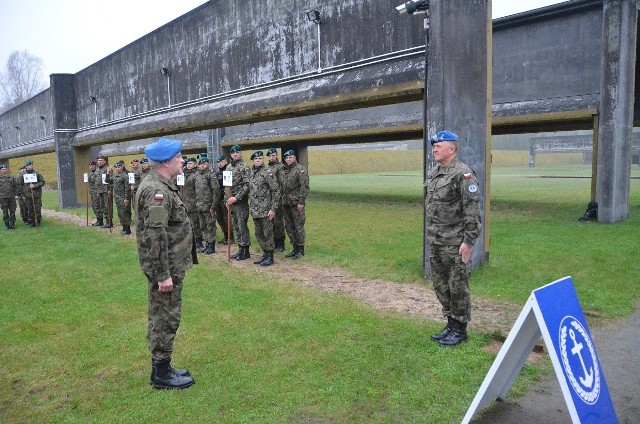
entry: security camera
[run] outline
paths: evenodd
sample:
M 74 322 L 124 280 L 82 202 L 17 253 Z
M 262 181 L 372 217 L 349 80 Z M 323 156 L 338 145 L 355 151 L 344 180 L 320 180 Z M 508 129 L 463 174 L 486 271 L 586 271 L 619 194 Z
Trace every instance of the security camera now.
M 429 6 L 429 0 L 410 0 L 405 3 L 396 7 L 397 11 L 401 14 L 407 14 L 411 15 L 414 14 L 427 13 Z

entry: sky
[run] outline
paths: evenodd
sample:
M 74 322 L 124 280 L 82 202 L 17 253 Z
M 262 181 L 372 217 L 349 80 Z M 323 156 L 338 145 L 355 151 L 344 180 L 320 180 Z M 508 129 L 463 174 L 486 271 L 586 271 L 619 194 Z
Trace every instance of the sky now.
M 43 73 L 44 83 L 47 87 L 50 73 L 76 73 L 154 30 L 205 3 L 204 0 L 32 0 L 0 0 L 0 72 L 4 72 L 8 57 L 15 50 L 25 50 L 44 61 Z M 492 0 L 493 19 L 561 2 L 563 0 Z M 400 5 L 404 0 L 396 0 Z

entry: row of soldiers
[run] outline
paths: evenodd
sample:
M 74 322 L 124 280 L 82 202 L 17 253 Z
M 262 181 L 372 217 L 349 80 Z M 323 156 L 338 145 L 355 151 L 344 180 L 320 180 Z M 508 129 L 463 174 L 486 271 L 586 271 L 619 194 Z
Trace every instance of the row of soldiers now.
M 290 149 L 283 154 L 284 164 L 279 161 L 276 147 L 267 150 L 268 164 L 264 163 L 264 153 L 258 150 L 251 155 L 252 168 L 243 161 L 241 146 L 235 145 L 230 150 L 230 162 L 224 154 L 217 158 L 215 170 L 211 165 L 209 158 L 204 154 L 184 159 L 184 175 L 178 180 L 182 198 L 190 218 L 197 247 L 202 254 L 215 253 L 217 222 L 223 234 L 220 244 L 238 242 L 238 252 L 231 257 L 236 260 L 250 259 L 250 237 L 248 225 L 249 215 L 253 218 L 255 234 L 263 254 L 254 264 L 263 266 L 273 265 L 274 251 L 285 252 L 285 231 L 289 235 L 293 248 L 285 257 L 298 259 L 304 256 L 305 234 L 305 202 L 309 192 L 309 177 L 303 166 L 298 163 L 295 153 Z M 96 221 L 91 225 L 111 229 L 114 203 L 122 228 L 122 234 L 131 234 L 131 212 L 137 187 L 150 170 L 147 158 L 131 160 L 132 171 L 128 171 L 122 161 L 117 162 L 114 169 L 107 165 L 107 157 L 101 156 L 89 164 L 90 168 L 86 178 Z M 229 183 L 225 185 L 224 177 L 227 170 L 231 176 Z
M 223 154 L 217 158 L 217 169 L 213 170 L 206 155 L 201 155 L 198 162 L 193 158 L 188 158 L 186 162 L 183 200 L 191 220 L 197 247 L 205 254 L 214 253 L 216 240 L 216 220 L 224 234 L 221 243 L 232 243 L 234 234 L 238 244 L 238 251 L 231 257 L 235 260 L 245 260 L 250 258 L 250 237 L 248 225 L 249 216 L 253 218 L 255 235 L 263 254 L 254 264 L 268 267 L 274 263 L 274 251 L 285 252 L 285 229 L 294 247 L 287 257 L 298 259 L 304 256 L 305 232 L 305 216 L 304 205 L 309 192 L 309 178 L 304 167 L 297 163 L 295 153 L 290 149 L 283 154 L 284 163 L 279 162 L 276 148 L 270 148 L 267 153 L 269 163 L 265 164 L 263 151 L 259 150 L 251 155 L 252 165 L 251 169 L 243 160 L 241 147 L 235 144 L 230 150 L 230 162 Z M 230 181 L 225 183 L 225 174 L 230 176 Z M 226 219 L 231 216 L 231 223 Z
M 40 226 L 42 222 L 42 216 L 41 212 L 42 202 L 42 188 L 45 183 L 44 176 L 33 168 L 33 160 L 27 160 L 20 169 L 20 173 L 14 177 L 10 175 L 6 164 L 0 164 L 0 206 L 2 210 L 4 226 L 6 230 L 16 229 L 16 213 L 17 205 L 19 205 L 19 212 L 24 224 L 34 227 Z

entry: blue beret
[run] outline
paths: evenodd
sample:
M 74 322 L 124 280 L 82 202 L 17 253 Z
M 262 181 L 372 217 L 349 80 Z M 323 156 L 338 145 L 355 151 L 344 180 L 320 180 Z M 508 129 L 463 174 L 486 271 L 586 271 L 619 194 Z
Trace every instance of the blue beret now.
M 239 145 L 235 145 L 231 147 L 230 152 L 232 153 L 236 152 L 240 152 L 241 150 L 241 146 Z
M 140 161 L 141 164 L 146 163 L 148 163 L 149 162 L 147 158 L 142 158 Z
M 217 158 L 217 162 L 220 162 L 226 159 L 225 155 L 221 155 Z
M 263 152 L 260 150 L 258 150 L 251 155 L 250 159 L 253 160 L 255 158 L 259 157 L 263 157 Z
M 295 152 L 293 150 L 289 150 L 287 151 L 283 154 L 283 158 L 285 158 L 289 156 L 295 156 Z
M 149 159 L 158 162 L 162 162 L 167 161 L 173 158 L 181 152 L 182 143 L 178 140 L 169 139 L 165 138 L 160 138 L 158 141 L 148 146 L 144 149 L 145 153 Z
M 272 147 L 268 149 L 267 154 L 268 155 L 274 154 L 277 153 L 277 149 L 274 147 Z
M 454 133 L 450 131 L 446 130 L 444 130 L 439 132 L 435 135 L 430 138 L 430 143 L 432 147 L 435 143 L 437 143 L 443 141 L 457 142 L 458 140 L 458 136 Z

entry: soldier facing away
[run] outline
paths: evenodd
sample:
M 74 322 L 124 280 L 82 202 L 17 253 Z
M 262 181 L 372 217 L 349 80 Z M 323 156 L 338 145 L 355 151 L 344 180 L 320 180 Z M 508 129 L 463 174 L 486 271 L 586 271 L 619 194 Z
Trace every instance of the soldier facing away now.
M 192 265 L 192 233 L 191 224 L 185 207 L 180 197 L 175 177 L 182 173 L 181 141 L 162 138 L 144 149 L 151 163 L 151 170 L 138 187 L 136 198 L 137 209 L 136 220 L 136 235 L 140 265 L 148 281 L 148 324 L 147 339 L 152 358 L 151 383 L 155 389 L 183 389 L 195 383 L 188 370 L 177 370 L 171 367 L 171 359 L 176 334 L 181 321 L 183 280 L 186 272 Z

